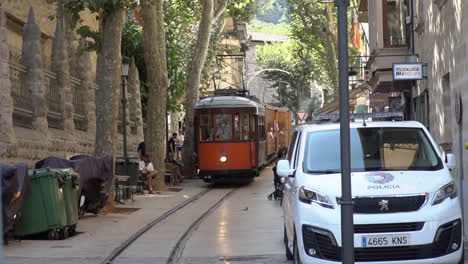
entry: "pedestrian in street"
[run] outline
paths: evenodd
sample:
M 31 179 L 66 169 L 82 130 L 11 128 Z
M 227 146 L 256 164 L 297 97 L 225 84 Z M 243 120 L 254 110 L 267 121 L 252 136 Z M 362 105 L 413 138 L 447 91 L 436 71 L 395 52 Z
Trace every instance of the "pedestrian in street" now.
M 139 170 L 141 175 L 142 181 L 147 180 L 148 184 L 148 186 L 149 194 L 153 194 L 152 185 L 152 181 L 156 176 L 157 172 L 154 167 L 150 159 L 149 155 L 143 153 L 142 158 L 143 158 L 139 163 Z
M 176 153 L 175 158 L 179 160 L 183 159 L 182 158 L 182 150 L 184 142 L 184 135 L 182 130 L 179 130 L 179 134 L 175 140 L 175 149 Z

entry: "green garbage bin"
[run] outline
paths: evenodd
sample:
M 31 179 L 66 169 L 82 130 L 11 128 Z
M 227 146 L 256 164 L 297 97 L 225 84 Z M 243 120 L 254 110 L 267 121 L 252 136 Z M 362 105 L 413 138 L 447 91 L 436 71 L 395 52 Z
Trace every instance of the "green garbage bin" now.
M 63 231 L 64 238 L 74 235 L 76 231 L 76 226 L 79 218 L 78 213 L 78 206 L 79 208 L 78 199 L 78 192 L 79 178 L 79 174 L 72 169 L 63 169 L 59 172 L 61 172 L 61 176 L 65 183 L 63 187 L 63 194 L 65 206 L 66 216 L 67 222 L 66 226 Z
M 16 223 L 14 231 L 15 236 L 20 237 L 46 232 L 48 232 L 48 238 L 53 240 L 62 238 L 64 229 L 67 225 L 67 216 L 65 208 L 64 195 L 63 189 L 65 182 L 61 176 L 60 170 L 52 169 L 40 169 L 36 170 L 29 170 L 28 175 L 30 180 L 31 190 L 31 194 L 26 200 L 21 211 L 21 216 Z

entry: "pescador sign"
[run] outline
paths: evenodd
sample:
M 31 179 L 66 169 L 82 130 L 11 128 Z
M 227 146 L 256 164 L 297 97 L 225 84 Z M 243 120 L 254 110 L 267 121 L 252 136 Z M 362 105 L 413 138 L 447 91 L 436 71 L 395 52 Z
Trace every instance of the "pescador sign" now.
M 423 80 L 424 76 L 423 75 L 423 63 L 394 63 L 393 66 L 393 80 Z

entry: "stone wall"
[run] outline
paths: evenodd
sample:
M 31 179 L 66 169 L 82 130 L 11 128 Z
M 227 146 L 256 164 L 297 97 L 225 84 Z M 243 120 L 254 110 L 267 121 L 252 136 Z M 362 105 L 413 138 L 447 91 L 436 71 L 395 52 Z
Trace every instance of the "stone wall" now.
M 43 0 L 24 1 L 20 0 L 7 0 L 0 5 L 0 163 L 10 163 L 25 162 L 32 166 L 37 161 L 49 156 L 65 158 L 80 154 L 94 154 L 96 128 L 95 103 L 95 76 L 96 54 L 87 52 L 79 53 L 69 51 L 78 50 L 79 44 L 82 48 L 84 43 L 66 26 L 65 19 L 59 14 L 52 22 L 48 18 L 55 9 Z M 139 88 L 138 71 L 133 64 L 127 92 L 131 95 L 128 105 L 129 123 L 128 147 L 130 155 L 136 155 L 136 145 L 143 140 L 141 109 L 141 103 L 139 97 Z M 20 43 L 22 51 L 19 56 L 10 56 L 12 52 L 10 36 L 18 37 L 18 33 L 10 34 L 7 21 L 12 21 L 22 28 Z M 89 15 L 84 18 L 93 27 L 98 26 L 94 16 Z M 44 36 L 51 41 L 51 45 L 44 45 Z M 119 149 L 122 148 L 122 135 L 119 135 Z M 50 67 L 44 61 L 50 61 Z M 51 48 L 44 54 L 44 49 Z
M 52 55 L 50 53 L 52 46 L 52 39 L 55 34 L 56 21 L 49 18 L 55 15 L 56 11 L 56 7 L 47 3 L 47 0 L 2 0 L 0 4 L 1 8 L 6 12 L 7 16 L 19 23 L 25 23 L 27 20 L 29 9 L 33 8 L 36 15 L 36 22 L 41 29 L 43 38 L 42 42 L 43 48 L 43 52 L 48 56 Z M 99 29 L 95 14 L 92 14 L 88 11 L 83 11 L 80 15 L 83 20 L 83 25 L 87 25 L 93 30 Z M 96 54 L 92 52 L 92 72 L 96 73 Z M 50 64 L 49 60 L 46 64 Z

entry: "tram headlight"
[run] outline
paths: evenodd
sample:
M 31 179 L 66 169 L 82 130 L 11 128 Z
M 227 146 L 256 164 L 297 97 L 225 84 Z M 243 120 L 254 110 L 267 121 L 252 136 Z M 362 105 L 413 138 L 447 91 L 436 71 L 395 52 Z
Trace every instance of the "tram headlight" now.
M 225 163 L 227 161 L 227 157 L 225 156 L 221 156 L 220 158 L 220 162 Z

